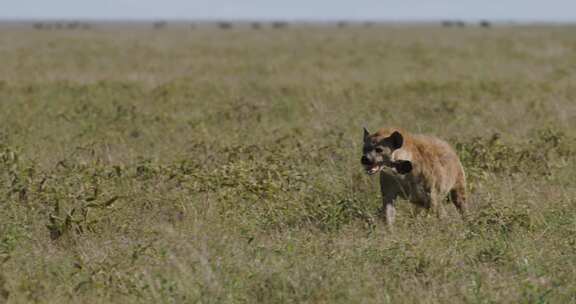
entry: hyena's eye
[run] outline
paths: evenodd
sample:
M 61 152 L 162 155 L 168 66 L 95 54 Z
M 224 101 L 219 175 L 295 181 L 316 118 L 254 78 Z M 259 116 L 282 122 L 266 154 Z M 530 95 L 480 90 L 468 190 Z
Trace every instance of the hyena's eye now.
M 375 150 L 377 153 L 382 153 L 383 151 L 384 150 L 380 147 L 376 147 Z

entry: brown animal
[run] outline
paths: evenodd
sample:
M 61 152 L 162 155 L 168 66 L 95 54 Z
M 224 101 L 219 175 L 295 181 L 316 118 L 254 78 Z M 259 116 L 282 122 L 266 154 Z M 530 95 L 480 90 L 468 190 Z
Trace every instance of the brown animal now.
M 431 136 L 411 134 L 400 129 L 394 128 L 381 129 L 372 135 L 364 127 L 364 142 L 361 162 L 367 174 L 371 175 L 380 172 L 380 183 L 383 201 L 383 210 L 387 224 L 391 228 L 395 215 L 395 202 L 398 197 L 408 199 L 415 207 L 417 211 L 422 209 L 433 210 L 439 216 L 443 215 L 441 203 L 448 195 L 460 213 L 464 216 L 467 210 L 465 172 L 456 153 L 449 144 L 442 140 Z

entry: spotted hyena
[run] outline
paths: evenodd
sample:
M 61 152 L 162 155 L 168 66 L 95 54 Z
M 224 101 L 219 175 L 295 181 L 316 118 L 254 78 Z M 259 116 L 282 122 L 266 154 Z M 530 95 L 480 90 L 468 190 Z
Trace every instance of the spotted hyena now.
M 442 216 L 441 202 L 448 196 L 461 214 L 465 215 L 467 207 L 465 174 L 459 158 L 453 148 L 446 142 L 436 137 L 417 134 L 411 134 L 403 130 L 395 128 L 383 128 L 372 134 L 364 129 L 361 163 L 367 174 L 372 175 L 380 172 L 380 184 L 383 202 L 383 210 L 388 227 L 392 225 L 395 217 L 395 202 L 398 197 L 408 199 L 418 210 L 425 209 L 433 211 Z

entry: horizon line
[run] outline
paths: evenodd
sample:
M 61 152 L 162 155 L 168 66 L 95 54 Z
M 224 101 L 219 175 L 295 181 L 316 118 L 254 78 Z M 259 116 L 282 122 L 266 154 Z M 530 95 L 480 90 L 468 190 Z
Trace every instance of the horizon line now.
M 529 24 L 536 23 L 559 24 L 567 24 L 576 23 L 576 19 L 571 20 L 565 19 L 523 18 L 460 18 L 456 17 L 420 18 L 387 18 L 383 17 L 377 18 L 361 18 L 351 17 L 336 18 L 332 17 L 326 18 L 316 17 L 312 18 L 296 17 L 272 18 L 274 17 L 216 17 L 212 16 L 208 17 L 107 17 L 26 17 L 6 17 L 0 16 L 0 22 L 30 22 L 49 21 L 74 21 L 97 22 L 152 22 L 156 21 L 189 22 L 257 22 L 272 22 L 313 23 L 346 22 L 354 23 L 365 22 L 388 23 L 424 23 L 448 21 L 461 21 L 474 23 L 475 22 L 487 21 L 497 23 L 508 23 Z

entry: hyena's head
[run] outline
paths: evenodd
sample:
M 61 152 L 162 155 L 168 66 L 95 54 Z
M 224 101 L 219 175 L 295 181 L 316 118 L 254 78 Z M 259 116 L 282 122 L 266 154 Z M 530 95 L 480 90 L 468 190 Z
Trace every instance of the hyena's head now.
M 404 142 L 404 138 L 400 132 L 394 131 L 389 134 L 384 134 L 379 132 L 372 134 L 364 127 L 363 144 L 363 148 L 361 162 L 367 174 L 371 175 L 381 171 L 387 168 L 393 169 L 397 172 L 401 174 L 409 173 L 412 169 L 412 165 L 410 161 L 404 160 L 397 160 L 393 159 L 393 152 L 403 146 Z

